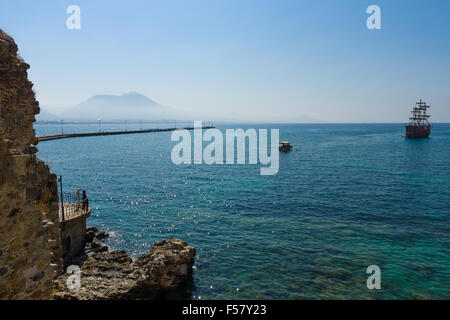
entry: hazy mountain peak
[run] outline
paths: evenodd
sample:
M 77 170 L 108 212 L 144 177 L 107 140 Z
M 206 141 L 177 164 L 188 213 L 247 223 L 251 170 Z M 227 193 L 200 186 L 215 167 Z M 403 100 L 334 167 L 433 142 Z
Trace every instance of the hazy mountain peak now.
M 164 115 L 168 110 L 153 100 L 137 92 L 133 91 L 119 95 L 113 95 L 103 94 L 93 96 L 69 110 L 63 113 L 64 118 L 78 119 L 96 119 L 98 118 L 116 120 L 114 119 L 150 119 Z
M 127 93 L 125 93 L 121 96 L 144 96 L 136 92 L 132 91 L 131 91 Z
M 94 103 L 98 105 L 101 104 L 107 104 L 112 107 L 141 106 L 150 106 L 148 107 L 161 106 L 151 99 L 143 95 L 136 92 L 129 92 L 121 95 L 96 95 L 79 104 L 79 106 L 88 103 Z

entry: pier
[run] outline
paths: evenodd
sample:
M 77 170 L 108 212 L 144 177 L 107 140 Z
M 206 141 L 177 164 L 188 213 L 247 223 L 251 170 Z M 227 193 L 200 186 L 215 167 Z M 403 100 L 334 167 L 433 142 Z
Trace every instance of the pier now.
M 112 131 L 86 132 L 84 133 L 69 133 L 63 134 L 45 135 L 37 137 L 39 142 L 46 141 L 61 139 L 82 137 L 97 136 L 117 135 L 132 134 L 145 133 L 160 132 L 180 130 L 185 130 L 204 129 L 215 128 L 211 125 L 209 126 L 204 126 L 196 128 L 197 127 L 186 127 L 164 128 L 157 128 L 141 130 L 134 130 Z

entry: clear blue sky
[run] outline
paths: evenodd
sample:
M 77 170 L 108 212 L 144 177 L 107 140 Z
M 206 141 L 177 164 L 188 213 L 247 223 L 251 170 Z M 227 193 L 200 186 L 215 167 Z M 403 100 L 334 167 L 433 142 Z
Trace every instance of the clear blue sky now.
M 39 1 L 15 0 L 0 2 L 0 28 L 14 37 L 20 48 L 20 53 L 31 66 L 30 77 L 34 83 L 41 105 L 56 108 L 74 105 L 96 94 L 120 94 L 130 91 L 137 91 L 164 105 L 196 111 L 216 120 L 297 121 L 305 116 L 328 122 L 401 122 L 408 120 L 410 106 L 420 97 L 431 104 L 432 120 L 439 122 L 450 121 L 450 1 L 379 0 L 279 1 L 254 0 L 116 1 Z M 380 5 L 382 29 L 370 31 L 366 27 L 366 8 L 372 4 Z M 66 29 L 66 8 L 71 4 L 80 5 L 82 30 Z

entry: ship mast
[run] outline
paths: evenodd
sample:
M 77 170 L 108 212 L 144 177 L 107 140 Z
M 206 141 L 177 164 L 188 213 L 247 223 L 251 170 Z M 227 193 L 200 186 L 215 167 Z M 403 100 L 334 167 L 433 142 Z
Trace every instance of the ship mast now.
M 411 120 L 411 124 L 419 126 L 424 126 L 429 124 L 428 118 L 429 120 L 430 115 L 427 114 L 427 109 L 431 107 L 428 105 L 420 99 L 420 101 L 416 103 L 416 104 L 412 111 L 411 110 L 412 115 L 409 119 Z

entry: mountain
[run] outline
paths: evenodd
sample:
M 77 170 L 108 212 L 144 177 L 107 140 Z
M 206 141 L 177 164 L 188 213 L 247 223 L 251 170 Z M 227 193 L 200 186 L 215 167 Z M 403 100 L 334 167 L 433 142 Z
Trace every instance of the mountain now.
M 97 95 L 92 97 L 86 101 L 78 105 L 79 107 L 90 106 L 99 106 L 106 105 L 111 108 L 134 107 L 158 107 L 162 106 L 145 96 L 135 92 L 130 92 L 119 96 L 115 95 Z
M 40 113 L 36 115 L 36 121 L 44 122 L 47 121 L 59 121 L 62 119 L 61 117 L 47 111 L 41 107 L 40 108 Z
M 135 92 L 130 92 L 122 95 L 96 95 L 61 114 L 64 119 L 79 120 L 95 120 L 99 119 L 106 120 L 144 120 L 159 119 L 163 117 L 175 116 L 172 109 L 161 105 L 145 96 Z

